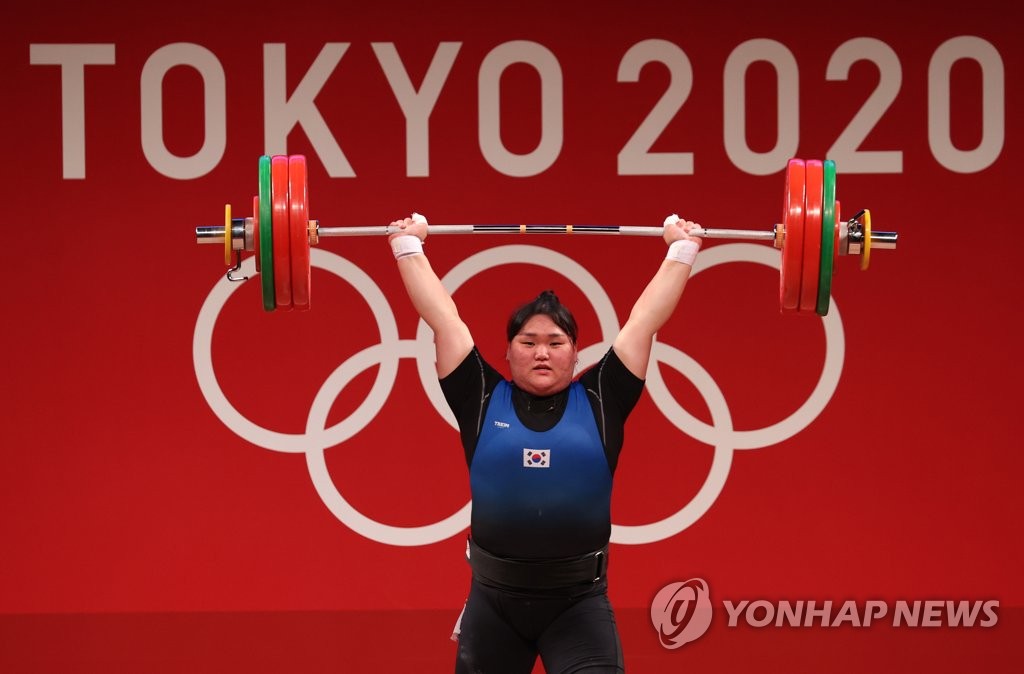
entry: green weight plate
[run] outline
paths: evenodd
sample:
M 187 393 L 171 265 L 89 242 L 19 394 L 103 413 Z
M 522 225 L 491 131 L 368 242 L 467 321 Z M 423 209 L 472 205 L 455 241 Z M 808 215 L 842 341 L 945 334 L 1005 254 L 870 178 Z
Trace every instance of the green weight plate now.
M 816 307 L 816 314 L 823 316 L 827 315 L 829 309 L 833 271 L 834 256 L 837 234 L 837 216 L 835 207 L 836 195 L 836 168 L 834 160 L 825 160 L 823 164 L 824 176 L 823 184 L 822 231 L 820 259 L 819 280 Z
M 273 256 L 273 222 L 271 166 L 271 156 L 264 155 L 259 158 L 259 214 L 260 264 L 261 270 L 260 274 L 263 306 L 266 311 L 272 311 L 276 308 L 274 267 Z

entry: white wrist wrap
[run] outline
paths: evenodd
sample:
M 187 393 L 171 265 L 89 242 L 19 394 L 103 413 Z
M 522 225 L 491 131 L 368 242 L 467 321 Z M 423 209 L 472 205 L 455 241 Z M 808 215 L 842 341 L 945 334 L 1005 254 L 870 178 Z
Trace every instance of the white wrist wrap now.
M 417 236 L 411 235 L 401 235 L 393 238 L 390 242 L 392 250 L 396 260 L 409 256 L 423 254 L 423 243 Z
M 669 247 L 666 255 L 666 259 L 689 265 L 692 267 L 700 247 L 698 243 L 694 241 L 686 239 L 674 241 Z

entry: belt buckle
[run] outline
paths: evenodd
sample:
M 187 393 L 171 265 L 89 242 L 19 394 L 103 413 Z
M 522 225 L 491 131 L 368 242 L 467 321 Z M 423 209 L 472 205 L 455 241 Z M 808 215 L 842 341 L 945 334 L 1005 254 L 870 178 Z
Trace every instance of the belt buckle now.
M 606 569 L 606 550 L 600 550 L 594 554 L 596 563 L 595 570 L 596 575 L 591 583 L 597 583 L 603 576 Z

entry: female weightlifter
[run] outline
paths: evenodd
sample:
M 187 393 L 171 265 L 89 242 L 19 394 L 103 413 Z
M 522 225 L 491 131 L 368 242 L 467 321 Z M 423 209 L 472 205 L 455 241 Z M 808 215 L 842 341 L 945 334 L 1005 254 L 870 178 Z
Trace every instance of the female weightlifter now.
M 623 440 L 623 424 L 641 395 L 654 336 L 676 308 L 702 240 L 688 234 L 696 225 L 673 216 L 664 221 L 668 254 L 632 308 L 631 315 L 601 360 L 573 381 L 577 362 L 577 325 L 570 311 L 548 290 L 512 313 L 506 328 L 509 381 L 484 360 L 458 310 L 422 251 L 429 227 L 425 219 L 416 215 L 391 223 L 401 231 L 388 238 L 407 292 L 418 314 L 434 332 L 437 372 L 446 399 L 457 418 L 470 477 L 472 512 L 468 553 L 472 576 L 468 598 L 454 635 L 458 640 L 457 673 L 530 674 L 539 654 L 548 674 L 624 672 L 624 664 L 614 616 L 607 594 L 608 545 L 611 531 L 610 503 L 613 477 Z

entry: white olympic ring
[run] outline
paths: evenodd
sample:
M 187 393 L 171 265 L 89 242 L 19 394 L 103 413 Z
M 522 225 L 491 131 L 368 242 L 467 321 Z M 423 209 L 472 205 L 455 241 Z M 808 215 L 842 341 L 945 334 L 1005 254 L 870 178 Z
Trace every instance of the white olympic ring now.
M 222 278 L 211 290 L 198 315 L 193 340 L 193 358 L 198 384 L 213 413 L 233 432 L 252 443 L 273 451 L 304 453 L 314 488 L 330 511 L 349 528 L 370 540 L 398 546 L 429 545 L 457 535 L 469 526 L 471 502 L 437 523 L 416 527 L 398 527 L 377 522 L 352 507 L 339 492 L 327 469 L 325 451 L 352 438 L 370 423 L 387 400 L 396 379 L 400 358 L 415 358 L 422 386 L 435 409 L 453 429 L 458 427 L 437 382 L 431 331 L 421 319 L 414 340 L 399 340 L 395 318 L 382 291 L 366 273 L 345 258 L 314 248 L 309 262 L 346 280 L 368 301 L 381 335 L 381 342 L 362 350 L 337 367 L 323 384 L 312 402 L 304 434 L 277 433 L 252 422 L 231 406 L 217 380 L 212 361 L 212 336 L 217 317 L 230 295 L 242 285 Z M 825 365 L 818 383 L 808 400 L 785 420 L 758 431 L 735 431 L 725 398 L 712 377 L 689 356 L 666 344 L 655 342 L 647 380 L 648 391 L 659 410 L 680 430 L 715 449 L 709 474 L 693 499 L 672 515 L 647 525 L 612 525 L 612 543 L 641 544 L 663 540 L 677 534 L 701 518 L 719 496 L 727 478 L 734 450 L 765 447 L 788 439 L 810 424 L 827 405 L 838 383 L 844 355 L 844 337 L 838 310 L 834 305 L 823 321 L 826 339 Z M 569 278 L 593 302 L 601 329 L 601 340 L 580 350 L 580 368 L 594 364 L 610 346 L 619 329 L 615 309 L 601 285 L 584 267 L 562 254 L 538 246 L 512 245 L 487 249 L 460 262 L 441 281 L 450 294 L 475 275 L 497 265 L 521 263 L 546 267 Z M 736 261 L 754 262 L 779 269 L 779 256 L 767 247 L 751 244 L 726 244 L 707 249 L 698 257 L 691 276 L 716 265 Z M 711 413 L 711 426 L 695 418 L 675 401 L 660 374 L 657 363 L 665 363 L 688 377 L 703 397 Z M 346 418 L 330 428 L 325 427 L 332 404 L 351 380 L 366 369 L 379 365 L 377 377 L 364 401 Z M 255 274 L 253 257 L 242 263 L 242 274 Z

